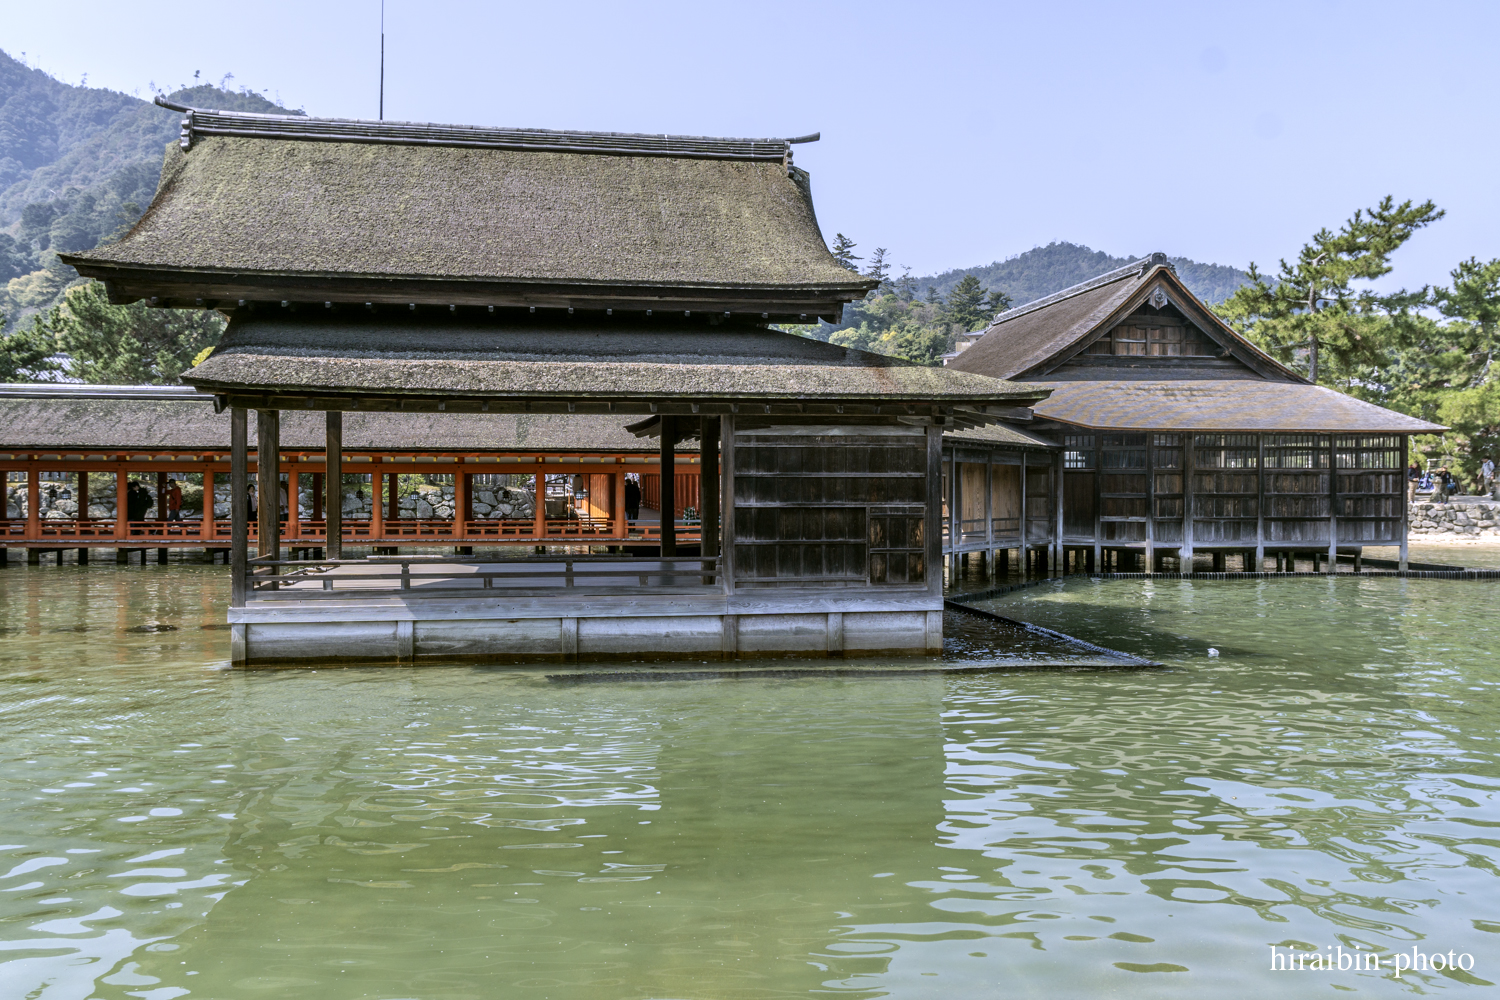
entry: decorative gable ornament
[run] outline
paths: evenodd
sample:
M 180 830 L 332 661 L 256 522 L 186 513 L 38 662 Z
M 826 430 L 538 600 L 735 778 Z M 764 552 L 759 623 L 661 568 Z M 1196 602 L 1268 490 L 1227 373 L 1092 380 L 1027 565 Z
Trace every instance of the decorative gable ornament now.
M 1152 292 L 1150 299 L 1150 303 L 1154 308 L 1159 309 L 1165 308 L 1169 303 L 1169 298 L 1166 292 L 1163 288 L 1159 287 Z

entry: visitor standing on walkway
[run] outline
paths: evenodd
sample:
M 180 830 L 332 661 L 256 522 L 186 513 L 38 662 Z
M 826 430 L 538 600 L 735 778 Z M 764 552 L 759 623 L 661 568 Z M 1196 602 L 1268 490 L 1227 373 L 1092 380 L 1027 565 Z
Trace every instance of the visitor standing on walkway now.
M 131 480 L 128 485 L 126 498 L 127 518 L 128 522 L 138 522 L 144 520 L 147 512 L 153 504 L 153 499 L 148 491 L 139 481 Z
M 1409 466 L 1406 471 L 1408 504 L 1414 503 L 1417 491 L 1422 478 L 1422 471 L 1416 458 L 1412 458 Z
M 627 520 L 633 521 L 638 518 L 641 499 L 641 492 L 639 484 L 635 478 L 627 477 L 624 490 L 625 510 Z
M 1486 456 L 1483 460 L 1480 467 L 1480 493 L 1495 496 L 1495 464 L 1492 457 Z
M 1434 479 L 1434 501 L 1440 503 L 1446 503 L 1449 497 L 1456 489 L 1456 481 L 1446 466 L 1440 468 Z
M 166 493 L 166 519 L 170 521 L 176 521 L 181 519 L 182 490 L 175 479 L 168 479 Z

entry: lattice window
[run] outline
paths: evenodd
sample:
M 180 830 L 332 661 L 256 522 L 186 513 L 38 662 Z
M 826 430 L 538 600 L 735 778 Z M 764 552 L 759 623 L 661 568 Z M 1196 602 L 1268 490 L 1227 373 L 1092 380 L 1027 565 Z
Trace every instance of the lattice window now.
M 1341 469 L 1396 469 L 1401 467 L 1400 439 L 1392 435 L 1338 435 L 1334 441 L 1336 468 Z
M 1329 439 L 1327 435 L 1305 434 L 1275 434 L 1266 436 L 1265 467 L 1269 469 L 1304 470 L 1318 470 L 1327 469 L 1329 464 Z
M 1065 435 L 1064 468 L 1068 470 L 1090 469 L 1094 467 L 1094 435 Z
M 1199 469 L 1254 469 L 1258 467 L 1259 451 L 1257 436 L 1252 434 L 1198 434 L 1194 436 L 1195 464 Z
M 1142 357 L 1210 356 L 1216 355 L 1215 344 L 1203 336 L 1196 328 L 1174 324 L 1141 323 L 1137 321 L 1119 325 L 1089 345 L 1085 353 L 1091 355 L 1135 356 Z
M 1142 433 L 1124 434 L 1103 434 L 1099 436 L 1100 468 L 1105 469 L 1146 469 L 1147 435 Z

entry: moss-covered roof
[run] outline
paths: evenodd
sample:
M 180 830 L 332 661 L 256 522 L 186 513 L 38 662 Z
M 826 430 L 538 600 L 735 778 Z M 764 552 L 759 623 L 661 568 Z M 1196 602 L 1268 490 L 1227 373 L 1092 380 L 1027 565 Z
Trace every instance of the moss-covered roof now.
M 187 150 L 169 145 L 158 194 L 138 224 L 117 243 L 65 258 L 85 274 L 107 280 L 133 270 L 169 273 L 191 282 L 232 275 L 241 280 L 277 275 L 339 280 L 402 279 L 585 286 L 720 289 L 841 289 L 843 301 L 862 295 L 872 282 L 842 267 L 827 250 L 815 217 L 806 174 L 780 161 L 673 155 L 670 145 L 649 155 L 473 147 L 437 141 L 423 144 L 315 139 L 269 133 L 198 136 Z M 437 291 L 415 301 L 452 302 Z
M 376 315 L 369 318 L 287 319 L 234 318 L 214 354 L 182 377 L 184 381 L 206 391 L 465 396 L 501 399 L 690 400 L 796 400 L 1024 405 L 1045 395 L 1051 387 L 1019 384 L 845 348 L 759 327 L 636 321 L 522 326 L 453 321 L 394 321 Z

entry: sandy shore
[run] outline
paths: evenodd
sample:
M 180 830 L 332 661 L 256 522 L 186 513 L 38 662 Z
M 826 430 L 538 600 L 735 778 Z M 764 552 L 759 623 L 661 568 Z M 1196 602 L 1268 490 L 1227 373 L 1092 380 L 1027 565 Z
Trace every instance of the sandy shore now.
M 1409 561 L 1463 566 L 1467 568 L 1500 569 L 1500 537 L 1475 538 L 1452 535 L 1433 535 L 1429 536 L 1413 536 L 1409 541 Z M 1364 547 L 1364 555 L 1374 558 L 1397 559 L 1398 550 L 1395 546 L 1383 547 Z

